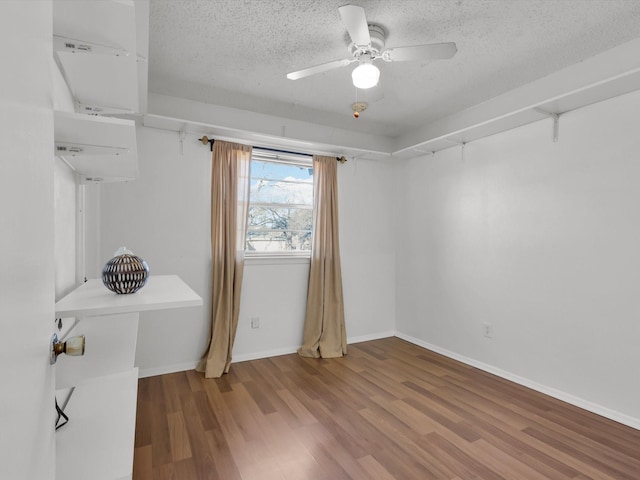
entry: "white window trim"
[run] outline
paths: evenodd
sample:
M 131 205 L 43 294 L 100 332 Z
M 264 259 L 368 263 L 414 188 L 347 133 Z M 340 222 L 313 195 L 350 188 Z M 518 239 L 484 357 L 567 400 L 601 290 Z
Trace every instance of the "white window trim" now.
M 310 251 L 306 252 L 290 253 L 262 253 L 258 254 L 246 253 L 244 257 L 245 261 L 245 265 L 279 265 L 302 264 L 310 264 Z

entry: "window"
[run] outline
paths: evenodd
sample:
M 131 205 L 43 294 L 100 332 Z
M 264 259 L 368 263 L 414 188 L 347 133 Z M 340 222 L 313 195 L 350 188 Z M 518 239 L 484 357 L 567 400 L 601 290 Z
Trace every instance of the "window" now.
M 262 255 L 285 254 L 290 255 L 309 254 L 311 247 L 313 204 L 313 176 L 312 161 L 311 157 L 274 155 L 254 148 L 251 162 L 250 183 L 250 193 L 245 250 L 247 254 Z

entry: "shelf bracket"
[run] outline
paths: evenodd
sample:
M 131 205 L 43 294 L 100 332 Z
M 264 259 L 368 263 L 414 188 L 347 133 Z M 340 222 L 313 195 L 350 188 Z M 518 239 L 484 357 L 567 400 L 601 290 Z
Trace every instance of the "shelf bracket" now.
M 533 109 L 539 113 L 540 113 L 553 119 L 553 123 L 552 138 L 554 143 L 557 143 L 559 138 L 559 120 L 560 114 L 556 113 L 549 112 L 540 108 Z
M 181 155 L 184 156 L 184 141 L 186 137 L 186 133 L 184 130 L 180 130 L 178 133 L 179 138 Z
M 422 150 L 418 148 L 413 148 L 413 151 L 417 152 L 420 154 L 426 155 L 430 155 L 432 158 L 435 157 L 435 153 L 437 153 L 433 150 Z
M 466 146 L 467 142 L 462 141 L 462 142 L 445 137 L 444 136 L 443 140 L 452 143 L 461 147 L 461 159 L 464 163 L 465 159 L 465 154 Z

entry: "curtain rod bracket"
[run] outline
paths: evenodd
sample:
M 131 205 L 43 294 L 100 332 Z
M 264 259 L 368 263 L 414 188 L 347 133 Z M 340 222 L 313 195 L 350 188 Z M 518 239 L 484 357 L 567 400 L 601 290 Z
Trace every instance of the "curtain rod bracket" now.
M 213 151 L 213 147 L 215 140 L 216 139 L 209 139 L 206 135 L 202 135 L 204 136 L 198 140 L 202 142 L 203 146 L 204 145 L 210 144 L 210 148 L 211 152 Z
M 254 146 L 254 148 L 275 152 L 290 154 L 300 155 L 313 156 L 310 154 L 302 153 L 283 150 L 270 148 L 266 147 L 262 147 Z M 199 140 L 204 145 L 210 144 L 210 150 L 213 151 L 213 146 L 216 139 L 210 139 L 204 134 Z M 336 160 L 342 164 L 347 163 L 347 159 L 344 155 L 340 157 L 336 157 Z

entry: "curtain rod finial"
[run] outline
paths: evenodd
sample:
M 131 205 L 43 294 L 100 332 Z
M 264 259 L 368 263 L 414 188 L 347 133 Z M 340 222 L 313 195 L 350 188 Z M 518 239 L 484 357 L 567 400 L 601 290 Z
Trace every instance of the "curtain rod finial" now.
M 215 140 L 216 139 L 209 139 L 206 135 L 202 135 L 204 136 L 198 140 L 202 142 L 203 146 L 204 145 L 210 144 L 210 148 L 213 153 L 213 147 Z
M 347 160 L 345 156 L 344 155 L 342 156 L 337 158 L 338 161 L 342 164 L 344 164 Z

